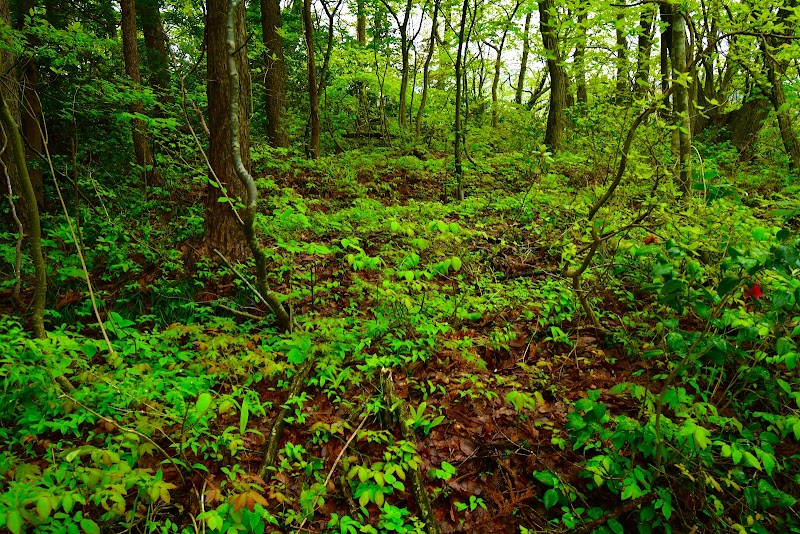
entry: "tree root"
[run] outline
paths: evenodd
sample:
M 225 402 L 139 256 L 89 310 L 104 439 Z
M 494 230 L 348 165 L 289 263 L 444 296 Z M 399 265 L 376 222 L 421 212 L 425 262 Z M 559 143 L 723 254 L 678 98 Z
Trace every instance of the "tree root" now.
M 417 447 L 416 438 L 413 429 L 406 423 L 410 416 L 405 402 L 397 397 L 391 370 L 385 367 L 382 371 L 381 381 L 388 409 L 396 414 L 403 438 Z M 427 528 L 428 534 L 441 534 L 441 530 L 433 514 L 429 497 L 425 488 L 422 474 L 420 468 L 416 467 L 410 474 L 413 492 L 420 510 L 421 517 Z
M 285 418 L 289 415 L 290 408 L 284 405 L 276 416 L 272 424 L 269 434 L 263 462 L 259 470 L 259 477 L 266 479 L 267 471 L 274 465 L 277 454 L 279 444 L 285 424 Z M 298 370 L 292 381 L 287 396 L 287 400 L 298 395 L 302 388 L 309 373 L 315 362 L 315 358 L 309 354 L 307 359 Z

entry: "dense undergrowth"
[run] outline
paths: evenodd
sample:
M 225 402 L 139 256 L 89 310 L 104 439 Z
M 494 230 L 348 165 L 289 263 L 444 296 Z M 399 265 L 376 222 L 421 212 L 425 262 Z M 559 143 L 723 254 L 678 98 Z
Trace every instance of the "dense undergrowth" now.
M 605 330 L 594 330 L 562 269 L 582 260 L 590 235 L 585 213 L 607 185 L 604 167 L 567 153 L 556 160 L 533 150 L 478 154 L 468 172 L 469 194 L 463 202 L 442 202 L 453 192 L 444 158 L 401 155 L 401 151 L 356 152 L 315 161 L 255 153 L 255 168 L 264 200 L 258 224 L 271 267 L 271 281 L 292 307 L 299 324 L 292 334 L 279 334 L 265 322 L 245 318 L 265 313 L 237 274 L 196 252 L 202 237 L 202 216 L 196 194 L 203 183 L 184 183 L 180 194 L 151 190 L 146 198 L 98 189 L 81 211 L 81 239 L 109 343 L 96 323 L 80 265 L 64 217 L 51 214 L 44 221 L 51 292 L 47 340 L 34 340 L 12 312 L 0 321 L 0 375 L 4 385 L 0 425 L 0 524 L 12 532 L 338 532 L 427 532 L 412 473 L 419 469 L 434 518 L 444 532 L 799 532 L 796 502 L 800 494 L 800 388 L 797 365 L 800 316 L 799 188 L 788 180 L 755 175 L 756 166 L 731 168 L 729 154 L 713 146 L 703 162 L 694 198 L 680 197 L 664 170 L 636 159 L 625 183 L 594 223 L 607 238 L 583 278 L 583 290 Z M 266 441 L 279 408 L 287 407 L 276 463 L 261 470 Z M 13 265 L 14 237 L 5 234 L 3 259 Z M 287 394 L 298 374 L 303 380 L 295 395 Z

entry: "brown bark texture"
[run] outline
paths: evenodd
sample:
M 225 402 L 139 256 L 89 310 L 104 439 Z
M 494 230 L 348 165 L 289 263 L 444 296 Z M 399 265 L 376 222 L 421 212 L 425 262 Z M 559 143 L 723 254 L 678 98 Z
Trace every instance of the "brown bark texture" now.
M 538 7 L 540 16 L 542 40 L 547 54 L 547 64 L 551 82 L 550 98 L 545 139 L 545 145 L 553 152 L 557 152 L 560 148 L 563 139 L 566 122 L 565 111 L 567 104 L 567 74 L 561 58 L 560 50 L 553 19 L 555 9 L 553 0 L 541 0 Z
M 210 176 L 205 199 L 205 231 L 206 241 L 210 250 L 216 249 L 229 259 L 242 260 L 247 256 L 248 248 L 236 215 L 227 202 L 220 202 L 219 197 L 228 197 L 238 204 L 246 198 L 246 191 L 235 173 L 230 145 L 230 117 L 229 80 L 227 64 L 227 34 L 226 23 L 229 0 L 209 0 L 207 6 L 208 13 L 206 22 L 207 42 L 208 79 L 207 92 L 210 138 L 209 161 L 214 172 L 224 187 L 225 192 L 214 186 L 215 180 Z M 239 74 L 240 88 L 239 110 L 240 118 L 239 138 L 244 166 L 249 170 L 251 166 L 249 132 L 250 73 L 247 58 L 244 4 L 240 4 L 236 14 L 236 40 L 238 53 L 236 59 Z
M 311 157 L 316 160 L 321 155 L 320 131 L 319 104 L 319 97 L 317 90 L 316 69 L 313 36 L 313 23 L 311 9 L 311 0 L 304 0 L 303 5 L 303 17 L 305 41 L 307 52 L 308 91 L 310 106 L 310 137 L 309 146 Z
M 266 53 L 265 94 L 265 103 L 267 123 L 267 137 L 272 147 L 289 147 L 289 138 L 286 123 L 286 67 L 284 58 L 283 41 L 280 32 L 282 25 L 279 0 L 261 0 L 261 20 L 263 39 Z

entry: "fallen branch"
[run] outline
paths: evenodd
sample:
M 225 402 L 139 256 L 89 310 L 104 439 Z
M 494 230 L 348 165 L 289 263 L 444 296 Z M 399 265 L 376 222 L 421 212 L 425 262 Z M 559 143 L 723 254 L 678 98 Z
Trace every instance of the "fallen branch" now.
M 288 416 L 290 409 L 285 403 L 274 420 L 268 436 L 268 439 L 263 462 L 259 470 L 259 477 L 266 479 L 267 471 L 274 465 L 277 454 L 279 444 L 285 424 L 285 418 Z M 303 385 L 308 374 L 313 366 L 315 360 L 312 355 L 308 355 L 307 359 L 299 369 L 293 379 L 287 396 L 287 400 L 298 395 Z
M 355 438 L 367 420 L 367 416 L 364 416 L 361 422 L 358 426 L 352 433 L 350 437 L 340 451 L 328 473 L 325 480 L 321 486 L 326 489 L 335 470 L 349 446 Z M 315 511 L 320 494 L 316 494 L 313 501 L 312 510 Z M 308 517 L 305 517 L 297 529 L 302 529 L 307 521 Z
M 415 432 L 407 423 L 410 416 L 405 402 L 397 397 L 392 375 L 391 369 L 383 368 L 381 378 L 384 393 L 389 410 L 396 414 L 403 438 L 417 447 Z M 433 514 L 429 497 L 425 488 L 420 467 L 416 466 L 410 473 L 413 492 L 420 510 L 421 517 L 427 528 L 428 534 L 441 534 L 441 530 Z

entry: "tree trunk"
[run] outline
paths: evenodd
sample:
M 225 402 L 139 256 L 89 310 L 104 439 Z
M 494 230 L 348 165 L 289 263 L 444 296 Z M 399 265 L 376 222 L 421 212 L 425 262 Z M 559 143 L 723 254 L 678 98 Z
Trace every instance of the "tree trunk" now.
M 170 79 L 169 64 L 169 58 L 167 48 L 167 40 L 159 9 L 158 0 L 136 0 L 136 7 L 141 19 L 145 50 L 145 60 L 149 68 L 151 76 L 149 83 L 157 92 L 163 94 L 169 84 Z
M 5 149 L 0 156 L 2 163 L 0 170 L 2 181 L 2 191 L 6 192 L 9 183 L 13 192 L 18 198 L 16 206 L 16 212 L 23 226 L 25 234 L 29 234 L 28 207 L 10 143 L 10 138 L 6 132 L 0 139 L 0 147 L 5 145 Z M 15 65 L 16 57 L 9 51 L 0 46 L 0 93 L 14 122 L 18 124 L 21 120 L 19 96 L 18 92 L 19 86 L 18 74 Z M 4 23 L 10 26 L 10 12 L 7 0 L 0 0 L 0 23 Z
M 639 23 L 640 27 L 637 45 L 637 61 L 636 78 L 634 92 L 634 98 L 639 99 L 643 98 L 649 89 L 650 83 L 650 58 L 653 41 L 653 23 L 655 10 L 651 7 L 645 6 L 642 11 Z
M 672 44 L 672 20 L 673 18 L 671 6 L 663 3 L 659 5 L 661 20 L 663 24 L 663 29 L 660 35 L 660 70 L 661 92 L 663 95 L 667 92 L 669 87 L 670 69 L 669 55 Z M 668 95 L 664 100 L 665 109 L 670 109 L 669 99 Z
M 627 48 L 627 42 L 626 35 L 624 31 L 624 11 L 621 10 L 617 13 L 615 26 L 616 52 L 616 72 L 615 103 L 619 105 L 628 99 L 628 71 Z
M 715 118 L 714 124 L 727 129 L 730 134 L 730 141 L 737 150 L 742 160 L 748 160 L 752 158 L 754 145 L 758 135 L 770 111 L 770 101 L 761 96 L 748 100 L 739 108 Z
M 430 74 L 430 65 L 434 56 L 438 27 L 438 15 L 440 0 L 434 0 L 434 9 L 432 17 L 432 25 L 428 51 L 423 68 L 423 85 L 419 108 L 417 111 L 415 126 L 415 133 L 418 139 L 421 134 L 421 123 L 427 99 Z
M 136 90 L 140 90 L 141 82 L 138 48 L 136 11 L 134 0 L 120 0 L 122 16 L 122 39 L 126 73 Z M 137 165 L 142 168 L 143 175 L 143 185 L 145 189 L 150 186 L 160 181 L 154 165 L 154 160 L 149 146 L 144 121 L 135 117 L 132 121 L 134 151 Z M 143 114 L 143 104 L 139 99 L 130 104 L 129 110 L 132 115 Z
M 459 30 L 456 61 L 455 68 L 455 86 L 456 91 L 455 98 L 454 139 L 454 169 L 457 185 L 457 195 L 460 201 L 464 199 L 463 182 L 462 154 L 462 140 L 463 136 L 461 111 L 462 101 L 462 66 L 464 50 L 465 30 L 466 22 L 468 11 L 469 0 L 464 0 L 462 8 Z
M 363 47 L 367 45 L 366 22 L 366 13 L 364 4 L 365 0 L 357 0 L 357 20 L 356 22 L 357 38 L 358 43 Z
M 303 19 L 306 49 L 307 49 L 308 90 L 310 105 L 310 154 L 313 159 L 319 158 L 321 152 L 320 139 L 319 96 L 317 92 L 317 87 L 315 58 L 313 36 L 313 23 L 311 13 L 311 0 L 304 0 L 303 5 Z
M 576 101 L 580 104 L 586 105 L 588 102 L 588 97 L 586 81 L 585 61 L 586 33 L 586 23 L 588 15 L 585 9 L 581 9 L 577 19 L 579 36 L 577 40 L 573 57 L 576 68 Z
M 237 177 L 234 167 L 230 147 L 231 138 L 229 81 L 227 62 L 227 33 L 226 24 L 229 0 L 208 0 L 206 21 L 208 74 L 207 92 L 210 140 L 209 160 L 214 173 L 224 187 L 224 192 L 214 186 L 215 180 L 211 174 L 205 197 L 205 235 L 210 249 L 216 249 L 231 260 L 242 260 L 246 258 L 248 247 L 242 236 L 242 230 L 237 215 L 227 202 L 219 202 L 219 197 L 228 197 L 237 205 L 246 198 L 246 190 Z M 236 42 L 239 52 L 236 57 L 240 88 L 239 109 L 240 122 L 239 137 L 244 167 L 250 169 L 249 118 L 250 76 L 247 58 L 244 5 L 240 3 L 236 15 Z
M 29 164 L 38 158 L 44 151 L 43 139 L 41 133 L 41 126 L 42 110 L 39 95 L 38 68 L 34 57 L 27 57 L 22 60 L 21 67 L 21 75 L 23 84 L 21 114 L 21 128 L 25 141 L 26 159 Z M 28 170 L 39 211 L 44 211 L 43 180 L 42 170 L 28 165 Z M 20 4 L 20 14 L 18 22 L 18 28 L 23 31 L 25 24 L 25 17 L 35 6 L 35 0 L 22 0 Z M 28 34 L 29 46 L 36 46 L 35 36 Z
M 786 98 L 783 85 L 783 79 L 787 69 L 787 64 L 785 60 L 776 58 L 775 54 L 779 51 L 780 43 L 774 36 L 765 36 L 761 46 L 770 86 L 768 95 L 776 114 L 781 137 L 792 169 L 800 172 L 800 144 L 793 128 L 792 120 L 786 105 Z M 790 16 L 789 8 L 795 8 L 796 4 L 795 0 L 789 0 L 786 7 L 778 10 L 777 23 L 783 28 Z M 792 30 L 786 29 L 783 33 L 788 33 Z
M 681 190 L 686 194 L 690 193 L 692 175 L 691 154 L 691 127 L 689 95 L 688 87 L 684 83 L 688 83 L 685 79 L 683 83 L 679 82 L 675 91 L 673 112 L 676 120 L 678 142 L 679 180 Z M 673 18 L 672 35 L 672 62 L 675 80 L 679 80 L 686 77 L 687 69 L 686 25 L 683 16 L 677 12 Z
M 567 101 L 567 74 L 562 62 L 560 51 L 553 18 L 555 14 L 554 0 L 541 0 L 539 4 L 540 24 L 543 43 L 547 56 L 547 64 L 551 82 L 550 97 L 545 142 L 549 150 L 555 153 L 560 149 L 563 138 L 566 121 L 565 112 Z
M 38 209 L 32 184 L 27 171 L 27 167 L 22 139 L 17 124 L 7 103 L 5 95 L 0 90 L 0 119 L 7 143 L 6 152 L 12 152 L 16 174 L 19 180 L 21 192 L 27 211 L 28 228 L 29 238 L 36 276 L 35 290 L 32 308 L 34 327 L 34 335 L 38 338 L 46 338 L 43 319 L 46 294 L 46 270 L 41 247 L 41 229 Z M 4 9 L 0 5 L 0 18 Z M 6 7 L 5 14 L 9 14 Z
M 271 146 L 276 147 L 289 147 L 289 140 L 286 122 L 286 70 L 283 47 L 283 39 L 280 34 L 282 25 L 279 0 L 261 0 L 261 24 L 266 55 L 265 92 L 265 103 L 267 123 L 267 136 Z
M 530 24 L 532 17 L 532 12 L 528 12 L 526 15 L 524 28 L 522 53 L 520 63 L 520 71 L 518 77 L 518 82 L 515 97 L 515 102 L 518 106 L 522 104 L 522 97 L 524 90 L 524 86 L 527 68 L 527 64 L 530 50 Z

